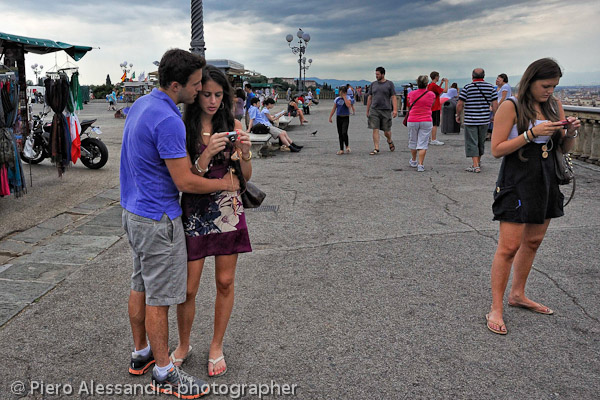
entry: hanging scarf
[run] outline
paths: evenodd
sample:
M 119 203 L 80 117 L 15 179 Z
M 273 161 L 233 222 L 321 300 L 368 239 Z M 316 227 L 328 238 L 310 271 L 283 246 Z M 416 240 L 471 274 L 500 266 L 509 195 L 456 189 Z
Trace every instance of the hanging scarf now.
M 50 137 L 51 147 L 51 160 L 57 167 L 59 178 L 63 174 L 71 159 L 71 145 L 70 134 L 66 120 L 62 113 L 66 106 L 70 95 L 69 88 L 69 81 L 63 73 L 58 80 L 53 80 L 49 78 L 45 79 L 46 96 L 50 107 L 55 113 L 52 120 L 52 129 Z

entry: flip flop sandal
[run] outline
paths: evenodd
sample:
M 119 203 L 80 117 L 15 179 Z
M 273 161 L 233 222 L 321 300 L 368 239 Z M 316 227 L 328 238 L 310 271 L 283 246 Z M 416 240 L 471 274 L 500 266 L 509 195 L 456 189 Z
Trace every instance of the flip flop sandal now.
M 174 356 L 174 352 L 170 354 L 169 360 L 176 366 L 179 367 L 191 356 L 192 352 L 192 347 L 190 344 L 186 355 L 182 358 L 177 358 Z
M 500 329 L 496 329 L 491 326 L 491 324 L 494 324 L 500 327 L 500 328 L 504 327 L 506 329 L 505 324 L 500 324 L 496 322 L 493 322 L 489 320 L 489 314 L 486 314 L 486 325 L 489 330 L 494 333 L 502 335 L 506 335 L 508 331 L 504 330 L 504 331 Z
M 374 149 L 373 151 L 368 154 L 372 155 L 378 155 L 380 153 L 379 149 Z
M 210 359 L 209 357 L 208 361 L 209 365 L 211 362 L 213 365 L 213 369 L 216 364 L 221 361 L 224 360 L 225 356 L 223 355 L 215 359 Z M 219 373 L 217 374 L 210 375 L 210 373 L 209 372 L 209 376 L 214 377 L 224 376 L 227 371 L 227 367 L 225 367 L 225 369 Z
M 344 151 L 342 150 L 337 150 L 339 151 L 335 154 L 339 155 L 343 155 L 344 153 Z
M 395 149 L 395 146 L 393 142 L 394 141 L 390 141 L 389 143 L 388 141 L 389 148 L 392 153 Z
M 551 315 L 555 312 L 554 311 L 548 307 L 540 304 L 540 306 L 538 307 L 531 307 L 526 305 L 508 302 L 508 306 L 522 308 L 538 313 L 547 315 Z
M 349 154 L 351 153 L 351 149 L 349 148 L 350 147 L 346 148 L 346 153 Z

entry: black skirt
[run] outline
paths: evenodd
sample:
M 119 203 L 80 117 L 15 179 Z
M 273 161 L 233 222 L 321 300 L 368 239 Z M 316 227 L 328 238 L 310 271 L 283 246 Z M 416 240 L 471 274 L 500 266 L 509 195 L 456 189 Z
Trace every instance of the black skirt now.
M 501 166 L 494 193 L 493 212 L 494 220 L 521 223 L 543 224 L 546 219 L 560 217 L 564 215 L 563 207 L 564 197 L 559 188 L 555 171 L 554 150 L 549 151 L 547 159 L 542 157 L 542 144 L 531 143 L 523 147 L 522 155 L 523 161 L 519 156 L 519 150 L 504 157 Z

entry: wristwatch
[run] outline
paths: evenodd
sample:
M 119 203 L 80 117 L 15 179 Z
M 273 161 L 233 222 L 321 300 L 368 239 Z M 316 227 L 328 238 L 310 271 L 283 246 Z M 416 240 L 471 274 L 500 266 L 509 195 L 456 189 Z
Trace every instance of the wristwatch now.
M 246 162 L 251 160 L 252 158 L 252 153 L 253 152 L 249 151 L 249 155 L 248 157 L 244 157 L 242 153 L 241 159 Z

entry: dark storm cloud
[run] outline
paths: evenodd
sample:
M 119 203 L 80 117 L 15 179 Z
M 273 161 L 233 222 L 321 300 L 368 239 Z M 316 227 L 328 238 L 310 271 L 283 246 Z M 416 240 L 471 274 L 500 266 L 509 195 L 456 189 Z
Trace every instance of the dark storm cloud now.
M 480 16 L 484 13 L 501 12 L 503 8 L 517 4 L 529 4 L 534 5 L 537 1 L 526 0 L 486 1 L 467 2 L 427 0 L 417 1 L 395 0 L 364 1 L 350 0 L 331 1 L 311 0 L 290 3 L 277 0 L 249 1 L 238 0 L 232 1 L 204 0 L 204 12 L 207 17 L 212 19 L 211 12 L 216 12 L 215 16 L 231 21 L 243 18 L 247 22 L 261 22 L 266 21 L 289 26 L 293 35 L 299 27 L 311 34 L 312 38 L 318 39 L 313 42 L 313 50 L 332 51 L 338 49 L 340 45 L 393 36 L 410 29 L 433 26 Z

